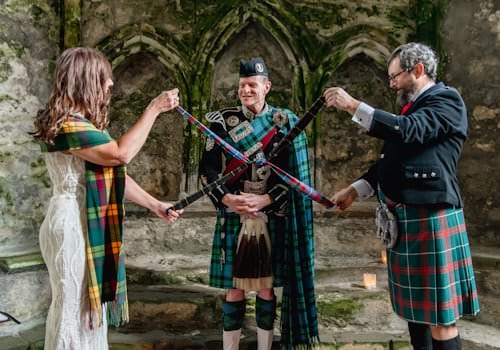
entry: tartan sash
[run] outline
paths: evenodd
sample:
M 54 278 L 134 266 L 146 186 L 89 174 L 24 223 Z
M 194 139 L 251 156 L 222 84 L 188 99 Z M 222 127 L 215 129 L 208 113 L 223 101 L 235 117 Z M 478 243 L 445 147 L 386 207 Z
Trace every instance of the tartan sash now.
M 102 325 L 103 310 L 102 304 L 106 303 L 107 314 L 109 323 L 116 326 L 128 321 L 128 310 L 126 290 L 126 282 L 124 258 L 125 254 L 122 243 L 122 221 L 124 214 L 123 200 L 125 191 L 126 169 L 125 165 L 106 167 L 85 161 L 86 197 L 88 232 L 85 236 L 88 271 L 88 284 L 90 304 L 92 317 L 98 325 Z M 79 114 L 69 114 L 66 119 L 61 130 L 54 140 L 54 145 L 41 144 L 42 152 L 68 151 L 82 149 L 108 143 L 113 140 L 106 130 L 100 131 L 88 120 Z
M 288 206 L 284 240 L 283 292 L 282 301 L 281 328 L 282 342 L 285 348 L 290 349 L 298 348 L 311 349 L 315 343 L 319 343 L 319 337 L 314 285 L 314 245 L 312 201 L 311 197 L 305 196 L 296 191 L 288 191 Z M 305 132 L 301 132 L 293 141 L 289 154 L 290 168 L 290 174 L 304 183 L 310 186 L 311 182 L 309 159 L 307 149 L 307 138 Z M 285 110 L 292 128 L 300 119 L 289 111 Z

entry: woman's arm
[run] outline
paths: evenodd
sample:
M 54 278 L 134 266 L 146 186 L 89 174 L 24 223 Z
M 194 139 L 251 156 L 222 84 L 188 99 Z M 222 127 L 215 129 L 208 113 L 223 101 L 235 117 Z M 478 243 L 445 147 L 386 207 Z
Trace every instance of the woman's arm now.
M 163 92 L 152 100 L 139 119 L 118 141 L 114 141 L 101 145 L 78 150 L 71 151 L 71 153 L 77 156 L 93 163 L 105 166 L 114 166 L 129 163 L 134 156 L 139 152 L 146 140 L 157 116 L 163 112 L 169 111 L 175 108 L 179 105 L 179 100 L 178 96 L 179 90 L 177 88 Z
M 177 211 L 173 210 L 169 210 L 167 215 L 166 210 L 172 206 L 172 204 L 160 201 L 151 195 L 147 192 L 134 181 L 131 177 L 127 175 L 126 180 L 125 193 L 125 197 L 129 200 L 150 210 L 154 213 L 161 218 L 165 219 L 170 222 L 173 222 L 181 213 L 182 215 L 182 210 Z

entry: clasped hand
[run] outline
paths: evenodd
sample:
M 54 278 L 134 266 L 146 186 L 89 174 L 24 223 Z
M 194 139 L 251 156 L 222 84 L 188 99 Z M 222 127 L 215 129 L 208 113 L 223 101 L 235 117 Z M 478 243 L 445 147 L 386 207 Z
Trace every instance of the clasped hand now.
M 271 198 L 268 194 L 257 194 L 241 192 L 240 194 L 226 194 L 222 199 L 222 203 L 235 212 L 240 215 L 244 215 L 252 217 L 258 217 L 257 213 L 263 208 L 267 206 L 272 203 Z

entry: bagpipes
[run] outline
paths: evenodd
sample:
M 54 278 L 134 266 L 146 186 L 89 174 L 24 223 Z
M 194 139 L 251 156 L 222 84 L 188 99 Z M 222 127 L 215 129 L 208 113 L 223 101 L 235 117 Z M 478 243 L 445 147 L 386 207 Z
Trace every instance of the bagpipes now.
M 322 96 L 316 100 L 308 111 L 304 115 L 277 144 L 275 144 L 270 152 L 267 160 L 263 159 L 253 160 L 243 154 L 208 128 L 188 112 L 179 106 L 176 109 L 187 121 L 194 125 L 203 133 L 214 140 L 215 144 L 219 145 L 222 149 L 241 162 L 241 164 L 224 175 L 220 178 L 206 185 L 200 190 L 175 203 L 174 205 L 166 210 L 179 210 L 184 208 L 209 193 L 216 188 L 230 180 L 238 174 L 242 172 L 253 163 L 260 165 L 269 165 L 274 172 L 283 179 L 283 181 L 293 189 L 309 197 L 327 208 L 331 208 L 336 204 L 310 186 L 297 179 L 272 163 L 271 160 L 276 157 L 279 153 L 292 144 L 295 137 L 299 135 L 312 120 L 325 104 L 325 98 Z
M 309 197 L 327 208 L 333 207 L 334 203 L 307 184 L 294 177 L 278 167 L 271 162 L 279 153 L 290 146 L 294 140 L 314 118 L 325 103 L 324 97 L 320 97 L 297 123 L 285 134 L 281 129 L 282 138 L 272 148 L 267 159 L 259 157 L 253 158 L 253 154 L 244 155 L 237 149 L 229 144 L 186 111 L 181 107 L 177 107 L 177 111 L 189 122 L 194 125 L 202 132 L 209 137 L 226 152 L 230 154 L 233 158 L 226 168 L 227 173 L 220 178 L 206 185 L 200 190 L 177 202 L 169 210 L 173 209 L 178 210 L 187 206 L 219 186 L 236 178 L 253 164 L 260 166 L 267 165 L 291 188 Z M 246 290 L 258 290 L 272 287 L 273 283 L 271 257 L 271 244 L 267 224 L 268 217 L 262 213 L 258 213 L 257 217 L 241 216 L 241 225 L 233 261 L 233 281 L 234 287 Z M 276 133 L 276 128 L 261 140 L 263 147 L 272 138 L 271 134 Z M 249 185 L 247 180 L 243 186 Z M 247 192 L 254 192 L 249 190 L 243 189 Z

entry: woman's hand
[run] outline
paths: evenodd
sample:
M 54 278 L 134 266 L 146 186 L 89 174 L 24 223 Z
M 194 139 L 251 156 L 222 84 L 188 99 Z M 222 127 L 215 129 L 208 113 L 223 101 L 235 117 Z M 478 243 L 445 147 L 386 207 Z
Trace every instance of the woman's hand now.
M 154 112 L 155 115 L 165 112 L 169 111 L 179 106 L 179 89 L 177 88 L 171 89 L 173 90 L 164 91 L 161 93 L 151 101 L 147 108 L 148 109 Z
M 166 220 L 171 223 L 173 223 L 183 213 L 183 210 L 175 210 L 173 209 L 169 210 L 167 209 L 172 208 L 172 204 L 171 203 L 163 202 L 158 202 L 158 205 L 154 208 L 151 210 L 158 216 Z

